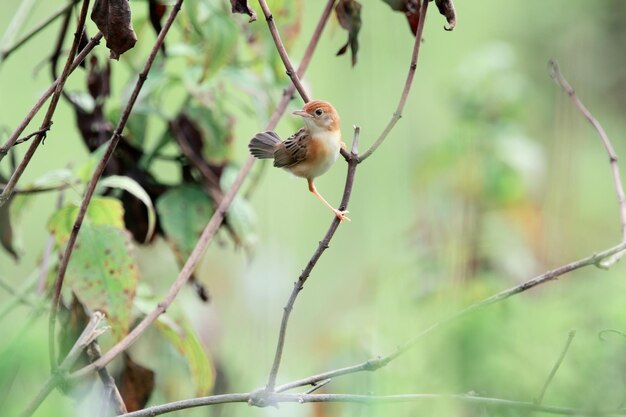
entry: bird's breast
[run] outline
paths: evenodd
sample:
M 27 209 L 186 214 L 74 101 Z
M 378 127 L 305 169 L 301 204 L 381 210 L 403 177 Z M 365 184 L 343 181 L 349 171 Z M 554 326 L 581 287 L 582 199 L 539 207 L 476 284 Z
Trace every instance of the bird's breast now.
M 312 179 L 321 175 L 328 171 L 336 161 L 340 151 L 341 135 L 339 131 L 327 131 L 314 134 L 308 145 L 306 159 L 296 166 L 291 169 L 293 173 L 298 176 Z

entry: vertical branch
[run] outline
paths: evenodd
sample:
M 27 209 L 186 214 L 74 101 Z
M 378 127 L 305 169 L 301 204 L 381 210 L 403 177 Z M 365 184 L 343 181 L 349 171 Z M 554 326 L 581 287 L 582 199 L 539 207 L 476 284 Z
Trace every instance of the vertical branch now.
M 179 274 L 163 299 L 152 312 L 151 312 L 125 337 L 104 354 L 102 358 L 70 375 L 72 379 L 80 378 L 107 364 L 136 341 L 139 337 L 154 321 L 161 314 L 169 307 L 182 287 L 186 283 L 221 224 L 234 198 L 239 191 L 243 182 L 249 173 L 256 160 L 254 157 L 250 156 L 243 165 L 231 187 L 224 195 L 221 202 L 200 236 L 196 245 Z M 328 19 L 330 13 L 326 10 L 333 5 L 327 6 L 310 41 L 307 50 L 312 54 L 318 42 L 322 31 Z M 290 99 L 290 95 L 283 95 L 282 99 L 267 125 L 265 130 L 273 130 L 281 116 L 284 112 Z M 307 70 L 304 64 L 301 68 L 302 74 Z M 329 0 L 329 4 L 334 3 L 334 0 Z
M 550 59 L 549 64 L 550 75 L 553 79 L 571 99 L 576 108 L 578 109 L 597 132 L 604 147 L 608 155 L 620 212 L 620 216 L 622 237 L 622 241 L 626 241 L 626 197 L 622 183 L 618 162 L 618 157 L 606 132 L 602 126 L 582 102 L 576 94 L 574 89 L 568 82 L 562 74 L 556 61 Z M 603 261 L 600 266 L 606 268 L 610 267 L 622 257 L 625 253 L 619 253 L 614 256 Z
M 420 10 L 419 19 L 412 56 L 407 76 L 401 96 L 397 107 L 391 119 L 383 131 L 372 146 L 364 153 L 360 157 L 361 162 L 368 158 L 383 142 L 387 137 L 389 133 L 402 116 L 402 113 L 406 103 L 413 81 L 416 70 L 422 38 L 422 37 L 429 0 L 423 0 Z
M 296 282 L 285 307 L 284 307 L 274 359 L 268 378 L 266 390 L 272 392 L 275 388 L 276 379 L 280 365 L 284 346 L 289 318 L 299 292 L 303 289 L 304 285 L 313 269 L 325 250 L 329 247 L 330 241 L 334 235 L 341 221 L 335 216 L 332 222 L 324 237 L 319 243 L 317 248 Z M 349 154 L 347 175 L 342 199 L 339 210 L 346 210 L 350 199 L 356 168 L 358 164 L 358 156 L 357 149 L 360 129 L 355 126 L 351 153 Z
M 19 179 L 30 162 L 36 150 L 45 137 L 52 124 L 52 119 L 57 107 L 65 83 L 70 74 L 84 28 L 89 5 L 89 0 L 83 0 L 78 22 L 73 42 L 67 57 L 64 68 L 54 91 L 50 104 L 39 128 L 39 132 L 32 141 L 30 146 L 11 176 L 0 198 L 0 205 L 4 199 L 9 198 Z
M 569 333 L 568 338 L 565 344 L 561 353 L 557 359 L 542 388 L 541 392 L 539 396 L 535 401 L 536 404 L 541 404 L 545 395 L 546 391 L 554 377 L 567 353 L 575 335 L 576 331 L 572 329 Z
M 55 330 L 56 320 L 62 287 L 71 255 L 75 246 L 76 240 L 86 214 L 88 206 L 95 191 L 97 183 L 100 178 L 120 139 L 125 126 L 154 61 L 157 54 L 176 16 L 180 10 L 183 0 L 178 0 L 174 6 L 155 42 L 144 66 L 139 75 L 132 93 L 109 142 L 109 143 L 88 184 L 64 252 L 60 262 L 57 276 L 55 281 L 49 323 L 49 342 L 50 358 L 54 369 L 55 359 L 54 351 L 55 347 Z
M 311 100 L 310 99 L 291 63 L 274 21 L 273 16 L 265 0 L 259 0 L 259 3 L 268 24 L 269 29 L 281 59 L 286 69 L 286 73 L 290 78 L 293 84 L 298 91 L 305 103 Z

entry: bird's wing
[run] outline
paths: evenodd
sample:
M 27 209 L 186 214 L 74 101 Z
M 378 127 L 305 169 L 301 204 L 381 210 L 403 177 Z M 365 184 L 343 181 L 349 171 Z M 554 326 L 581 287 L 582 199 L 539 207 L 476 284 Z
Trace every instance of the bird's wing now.
M 276 167 L 287 168 L 298 164 L 306 158 L 307 150 L 307 146 L 311 138 L 308 132 L 305 128 L 301 128 L 301 129 L 277 146 L 274 152 L 274 166 Z

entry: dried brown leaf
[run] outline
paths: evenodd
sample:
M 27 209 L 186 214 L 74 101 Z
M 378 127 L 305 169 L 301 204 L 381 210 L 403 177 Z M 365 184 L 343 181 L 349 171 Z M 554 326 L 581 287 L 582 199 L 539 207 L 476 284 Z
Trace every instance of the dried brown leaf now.
M 353 67 L 357 61 L 357 55 L 359 47 L 358 39 L 358 35 L 361 28 L 361 4 L 355 0 L 340 0 L 335 8 L 335 12 L 340 25 L 348 31 L 348 39 L 345 45 L 341 47 L 337 53 L 338 56 L 345 53 L 349 47 L 351 51 L 351 59 Z
M 134 362 L 128 354 L 124 353 L 123 357 L 124 361 L 124 366 L 119 377 L 116 380 L 116 384 L 119 388 L 120 393 L 129 412 L 140 410 L 144 408 L 154 389 L 155 381 L 155 373 L 150 369 L 144 367 Z
M 448 25 L 443 27 L 447 31 L 451 31 L 455 28 L 456 24 L 456 15 L 454 6 L 452 0 L 434 0 L 440 13 L 447 19 Z
M 255 11 L 250 7 L 247 0 L 231 0 L 231 4 L 232 8 L 231 9 L 232 13 L 237 13 L 246 14 L 250 17 L 249 22 L 253 22 L 257 20 L 257 16 Z
M 134 46 L 137 40 L 137 38 L 132 26 L 130 5 L 128 0 L 96 0 L 91 14 L 91 18 L 103 35 L 106 40 L 106 45 L 110 50 L 110 58 L 119 60 L 119 56 Z

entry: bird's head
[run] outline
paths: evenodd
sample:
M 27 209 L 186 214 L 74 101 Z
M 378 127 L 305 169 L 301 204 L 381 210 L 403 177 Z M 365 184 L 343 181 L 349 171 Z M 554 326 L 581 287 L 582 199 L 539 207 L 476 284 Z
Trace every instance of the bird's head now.
M 302 117 L 307 128 L 313 133 L 317 132 L 336 131 L 340 130 L 340 119 L 338 114 L 334 107 L 328 102 L 320 100 L 314 100 L 305 104 L 302 110 L 294 111 L 293 114 Z

